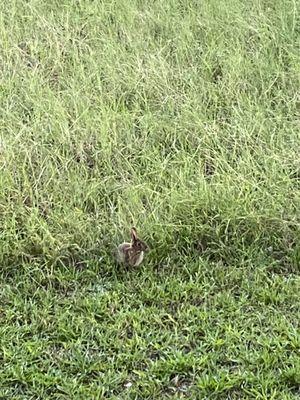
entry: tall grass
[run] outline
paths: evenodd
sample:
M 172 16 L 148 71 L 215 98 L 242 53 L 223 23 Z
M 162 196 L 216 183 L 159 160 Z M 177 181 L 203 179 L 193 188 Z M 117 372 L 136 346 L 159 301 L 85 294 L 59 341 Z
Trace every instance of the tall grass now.
M 0 93 L 0 260 L 4 283 L 11 275 L 14 280 L 26 270 L 25 282 L 35 279 L 43 286 L 47 280 L 65 285 L 97 279 L 110 273 L 117 274 L 111 252 L 113 247 L 128 236 L 128 228 L 134 223 L 152 249 L 142 274 L 130 278 L 137 286 L 140 279 L 154 279 L 151 271 L 161 271 L 166 280 L 171 273 L 193 274 L 202 262 L 206 273 L 214 268 L 229 268 L 227 278 L 214 277 L 221 285 L 231 276 L 230 268 L 239 276 L 238 269 L 247 265 L 253 273 L 263 266 L 270 272 L 298 275 L 299 270 L 300 246 L 299 76 L 299 14 L 297 1 L 203 1 L 189 0 L 153 1 L 25 1 L 15 0 L 8 4 L 2 3 L 0 21 L 1 88 Z M 203 377 L 200 386 L 212 394 L 217 383 Z M 81 279 L 75 274 L 82 269 L 86 275 Z M 263 279 L 257 278 L 265 297 Z M 174 294 L 180 286 L 174 277 Z M 215 378 L 226 386 L 226 377 Z M 290 286 L 291 299 L 297 289 Z M 148 296 L 146 288 L 142 296 Z

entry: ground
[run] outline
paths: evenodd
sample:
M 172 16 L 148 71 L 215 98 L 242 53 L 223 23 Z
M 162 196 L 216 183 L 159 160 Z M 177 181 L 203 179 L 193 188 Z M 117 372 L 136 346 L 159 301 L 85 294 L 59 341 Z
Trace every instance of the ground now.
M 266 399 L 291 400 L 300 398 L 299 269 L 300 255 L 299 66 L 299 5 L 297 1 L 187 0 L 53 1 L 15 0 L 2 5 L 0 20 L 1 89 L 0 94 L 0 263 L 0 399 Z M 134 224 L 151 249 L 141 268 L 128 269 L 116 265 L 113 255 L 114 247 L 129 237 L 129 229 Z

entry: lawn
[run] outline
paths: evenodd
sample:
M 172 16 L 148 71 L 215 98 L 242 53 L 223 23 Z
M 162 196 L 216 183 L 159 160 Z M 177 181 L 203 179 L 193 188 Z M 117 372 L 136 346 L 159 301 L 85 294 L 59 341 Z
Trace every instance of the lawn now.
M 218 0 L 120 1 L 64 0 L 58 1 L 15 0 L 2 3 L 0 19 L 0 327 L 0 399 L 232 399 L 291 400 L 300 398 L 300 276 L 300 133 L 300 21 L 298 0 Z M 140 268 L 127 268 L 117 265 L 112 254 L 116 245 L 127 238 L 133 224 L 151 249 Z

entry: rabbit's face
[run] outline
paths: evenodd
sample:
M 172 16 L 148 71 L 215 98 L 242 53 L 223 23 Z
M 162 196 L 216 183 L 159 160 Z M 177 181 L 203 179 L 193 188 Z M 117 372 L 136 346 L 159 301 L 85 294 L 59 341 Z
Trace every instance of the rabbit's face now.
M 132 247 L 136 250 L 140 252 L 147 252 L 149 249 L 146 243 L 140 239 L 139 239 L 137 235 L 136 228 L 132 226 L 131 233 Z
M 133 247 L 137 250 L 141 252 L 144 251 L 142 252 L 146 252 L 150 249 L 149 248 L 146 243 L 139 239 L 138 239 L 133 243 Z

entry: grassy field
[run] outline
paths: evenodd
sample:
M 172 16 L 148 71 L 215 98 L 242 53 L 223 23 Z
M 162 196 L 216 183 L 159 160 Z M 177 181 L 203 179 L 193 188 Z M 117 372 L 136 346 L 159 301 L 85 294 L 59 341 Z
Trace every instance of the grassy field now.
M 299 264 L 300 260 L 300 136 L 299 132 L 300 22 L 297 0 L 219 0 L 119 1 L 65 0 L 59 1 L 14 0 L 1 3 L 0 28 L 0 264 L 0 399 L 241 399 L 288 400 L 300 398 Z M 141 268 L 129 270 L 116 266 L 112 253 L 114 246 L 128 237 L 133 223 L 152 249 Z

